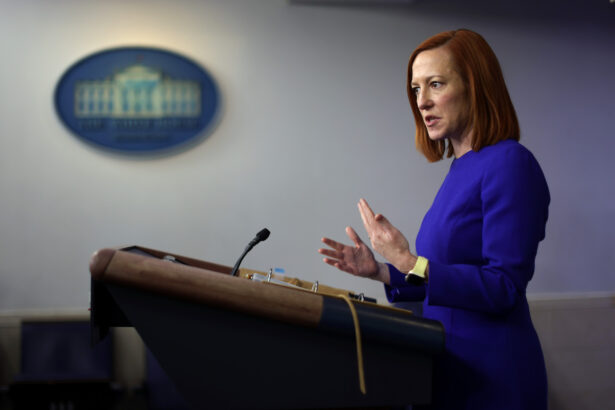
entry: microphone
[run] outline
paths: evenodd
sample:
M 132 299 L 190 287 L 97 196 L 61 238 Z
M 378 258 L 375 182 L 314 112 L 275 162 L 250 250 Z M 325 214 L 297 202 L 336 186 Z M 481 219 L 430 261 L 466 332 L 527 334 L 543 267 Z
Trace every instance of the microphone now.
M 266 228 L 264 228 L 256 234 L 256 236 L 251 240 L 234 266 L 230 274 L 232 276 L 237 276 L 237 272 L 242 261 L 246 254 L 257 244 L 267 239 L 270 235 L 270 231 Z

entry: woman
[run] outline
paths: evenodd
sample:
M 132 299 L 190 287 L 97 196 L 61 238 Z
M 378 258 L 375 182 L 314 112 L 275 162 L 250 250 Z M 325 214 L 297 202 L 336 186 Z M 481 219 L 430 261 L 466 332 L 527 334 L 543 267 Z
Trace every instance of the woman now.
M 416 239 L 416 254 L 412 253 L 404 235 L 380 214 L 375 214 L 363 198 L 358 206 L 373 249 L 387 260 L 387 264 L 377 262 L 372 253 L 350 226 L 345 230 L 353 243 L 351 247 L 325 237 L 322 241 L 331 248 L 319 249 L 325 262 L 351 274 L 383 281 L 389 302 L 424 299 L 424 317 L 440 320 L 446 331 L 446 353 L 439 359 L 434 372 L 433 409 L 547 409 L 547 385 L 544 361 L 539 341 L 531 321 L 526 295 L 526 287 L 533 274 L 538 243 L 544 238 L 550 198 L 547 185 L 540 167 L 530 152 L 519 144 L 519 125 L 496 56 L 481 35 L 468 30 L 457 30 L 439 34 L 424 41 L 411 55 L 408 67 L 408 94 L 416 125 L 416 146 L 430 162 L 454 156 L 449 172 L 422 223 Z

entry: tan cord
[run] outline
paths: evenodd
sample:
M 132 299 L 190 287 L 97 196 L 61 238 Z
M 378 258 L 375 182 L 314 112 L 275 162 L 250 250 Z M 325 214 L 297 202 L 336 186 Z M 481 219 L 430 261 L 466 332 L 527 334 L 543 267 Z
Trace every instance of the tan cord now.
M 358 367 L 359 385 L 361 391 L 363 395 L 366 395 L 366 391 L 364 371 L 361 339 L 359 323 L 358 316 L 354 305 L 351 300 L 347 295 L 343 294 L 337 295 L 348 304 L 352 315 L 354 325 L 356 342 Z

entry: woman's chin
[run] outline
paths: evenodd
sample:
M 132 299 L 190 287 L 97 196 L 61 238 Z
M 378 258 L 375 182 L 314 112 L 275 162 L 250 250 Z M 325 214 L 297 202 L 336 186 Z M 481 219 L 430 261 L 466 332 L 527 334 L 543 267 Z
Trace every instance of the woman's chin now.
M 428 135 L 429 139 L 433 141 L 437 141 L 445 139 L 445 138 L 442 134 L 438 133 L 428 133 Z

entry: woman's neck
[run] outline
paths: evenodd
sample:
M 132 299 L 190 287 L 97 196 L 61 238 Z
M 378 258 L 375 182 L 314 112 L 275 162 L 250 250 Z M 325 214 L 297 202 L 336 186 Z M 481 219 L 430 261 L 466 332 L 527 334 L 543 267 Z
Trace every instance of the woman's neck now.
M 466 132 L 458 138 L 450 138 L 448 142 L 452 145 L 455 158 L 459 158 L 464 155 L 468 152 L 472 150 L 472 135 L 473 133 L 471 129 L 470 131 Z

